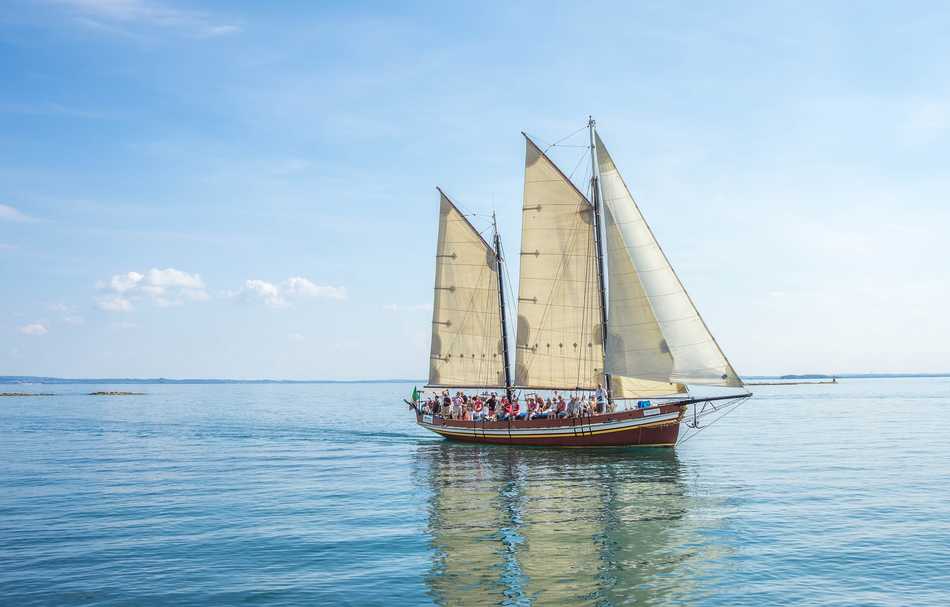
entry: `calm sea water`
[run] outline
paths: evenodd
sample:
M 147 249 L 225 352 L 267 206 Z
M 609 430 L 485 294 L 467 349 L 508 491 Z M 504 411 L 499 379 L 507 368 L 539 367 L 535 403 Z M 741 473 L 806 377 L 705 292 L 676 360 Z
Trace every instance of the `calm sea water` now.
M 56 397 L 0 398 L 0 602 L 4 605 L 460 605 L 502 604 L 523 605 L 950 605 L 950 379 L 846 381 L 838 385 L 756 387 L 757 398 L 675 450 L 581 451 L 468 446 L 446 442 L 417 428 L 401 402 L 408 384 L 144 386 L 145 396 L 93 397 L 83 393 L 109 386 L 55 386 Z

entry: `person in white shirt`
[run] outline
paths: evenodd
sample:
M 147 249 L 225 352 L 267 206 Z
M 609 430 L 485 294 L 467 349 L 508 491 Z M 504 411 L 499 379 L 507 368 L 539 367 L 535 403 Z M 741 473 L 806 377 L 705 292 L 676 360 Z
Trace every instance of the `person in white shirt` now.
M 571 396 L 567 409 L 567 417 L 576 417 L 578 413 L 579 405 L 577 396 Z

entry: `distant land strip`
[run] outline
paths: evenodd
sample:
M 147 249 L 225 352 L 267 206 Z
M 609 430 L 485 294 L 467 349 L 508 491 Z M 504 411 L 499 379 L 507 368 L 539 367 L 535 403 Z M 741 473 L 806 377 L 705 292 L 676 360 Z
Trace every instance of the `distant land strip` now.
M 216 379 L 212 378 L 198 379 L 152 378 L 67 378 L 36 376 L 0 376 L 0 384 L 103 384 L 126 385 L 145 384 L 354 384 L 393 383 L 426 384 L 426 379 L 406 379 L 402 378 L 338 380 L 328 379 L 297 380 L 285 379 Z M 945 373 L 862 373 L 777 375 L 758 375 L 744 376 L 743 380 L 806 380 L 861 379 L 950 377 L 950 372 Z
M 216 379 L 212 378 L 198 379 L 152 378 L 66 378 L 35 376 L 0 376 L 0 384 L 112 384 L 116 385 L 155 384 L 356 384 L 379 383 L 411 383 L 424 384 L 427 380 L 419 379 L 372 379 L 350 380 L 299 380 L 277 379 Z
M 845 379 L 871 379 L 904 378 L 950 377 L 950 372 L 942 373 L 851 373 L 829 374 L 798 374 L 776 375 L 757 375 L 743 376 L 742 380 L 818 380 Z

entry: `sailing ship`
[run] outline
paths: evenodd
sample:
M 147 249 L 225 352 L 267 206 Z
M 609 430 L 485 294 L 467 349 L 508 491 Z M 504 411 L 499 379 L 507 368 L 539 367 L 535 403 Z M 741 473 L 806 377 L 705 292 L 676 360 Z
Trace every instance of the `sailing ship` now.
M 524 134 L 526 149 L 514 369 L 512 374 L 502 246 L 493 214 L 493 240 L 489 243 L 441 188 L 428 388 L 453 393 L 458 390 L 498 390 L 511 399 L 518 394 L 558 391 L 577 394 L 600 390 L 608 402 L 604 412 L 563 418 L 487 420 L 451 419 L 425 408 L 416 396 L 410 403 L 419 425 L 446 438 L 468 442 L 561 447 L 624 446 L 671 447 L 678 442 L 682 423 L 699 429 L 701 419 L 751 396 L 707 327 L 652 232 L 590 119 L 588 123 L 591 172 L 588 196 L 579 189 L 528 135 Z M 692 397 L 686 386 L 720 386 L 741 392 L 709 397 Z

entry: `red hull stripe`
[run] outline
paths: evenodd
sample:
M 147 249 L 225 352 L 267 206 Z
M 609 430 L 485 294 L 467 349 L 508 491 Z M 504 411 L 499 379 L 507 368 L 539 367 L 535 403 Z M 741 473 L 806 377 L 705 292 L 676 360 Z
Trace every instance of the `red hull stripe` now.
M 473 443 L 528 446 L 563 447 L 575 448 L 594 447 L 673 447 L 678 437 L 679 423 L 643 427 L 638 427 L 615 433 L 595 435 L 579 435 L 575 437 L 541 437 L 537 438 L 485 436 L 470 434 L 439 434 L 448 439 Z

